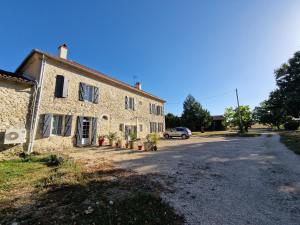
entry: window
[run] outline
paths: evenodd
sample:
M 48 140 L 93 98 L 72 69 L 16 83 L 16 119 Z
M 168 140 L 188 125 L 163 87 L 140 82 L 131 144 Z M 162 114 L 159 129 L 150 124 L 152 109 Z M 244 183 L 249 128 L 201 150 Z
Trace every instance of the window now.
M 57 98 L 63 98 L 67 97 L 68 93 L 68 81 L 65 77 L 61 75 L 57 75 L 56 78 L 55 87 L 55 91 L 54 96 Z
M 156 105 L 154 104 L 149 103 L 151 104 L 149 104 L 150 114 L 156 114 L 157 109 L 156 111 Z
M 150 133 L 154 133 L 157 132 L 157 123 L 153 122 L 150 122 Z
M 184 129 L 182 128 L 176 128 L 176 131 L 184 131 Z
M 139 126 L 140 132 L 144 131 L 143 130 L 143 125 L 141 123 Z
M 163 107 L 161 106 L 157 106 L 156 109 L 156 115 L 163 115 Z
M 161 106 L 157 106 L 157 115 L 161 115 Z
M 91 86 L 87 85 L 86 88 L 86 94 L 87 92 L 86 100 L 90 102 L 93 102 L 93 86 Z
M 129 97 L 125 96 L 125 109 L 128 109 L 128 98 Z
M 156 114 L 156 108 L 155 104 L 152 104 L 152 114 Z
M 63 116 L 59 115 L 55 115 L 53 116 L 52 125 L 52 132 L 50 132 L 54 135 L 60 135 L 58 136 L 62 135 L 62 128 L 63 120 Z
M 128 109 L 135 110 L 135 99 L 131 97 L 125 96 L 125 109 Z
M 99 89 L 96 87 L 82 83 L 80 83 L 79 90 L 79 100 L 89 102 L 98 103 L 99 99 Z
M 125 125 L 125 134 L 126 136 L 132 134 L 137 134 L 137 126 L 131 125 Z
M 163 123 L 158 123 L 158 132 L 163 132 Z

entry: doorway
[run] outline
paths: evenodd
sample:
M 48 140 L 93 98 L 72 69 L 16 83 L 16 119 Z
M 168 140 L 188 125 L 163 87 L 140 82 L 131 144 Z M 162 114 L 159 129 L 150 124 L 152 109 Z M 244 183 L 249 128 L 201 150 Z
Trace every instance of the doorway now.
M 90 143 L 91 131 L 90 127 L 91 123 L 91 119 L 89 117 L 85 117 L 83 118 L 82 135 L 82 145 L 89 145 Z

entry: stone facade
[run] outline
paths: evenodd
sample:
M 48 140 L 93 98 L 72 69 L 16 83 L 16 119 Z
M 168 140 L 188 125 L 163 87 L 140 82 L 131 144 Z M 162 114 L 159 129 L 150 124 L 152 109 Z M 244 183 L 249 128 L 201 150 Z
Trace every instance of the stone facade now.
M 158 100 L 152 97 L 148 97 L 144 94 L 139 94 L 139 92 L 117 86 L 104 81 L 94 75 L 94 77 L 73 67 L 52 59 L 47 58 L 44 67 L 44 76 L 41 94 L 41 100 L 38 114 L 38 124 L 34 146 L 34 151 L 67 149 L 72 148 L 76 143 L 77 117 L 90 117 L 97 118 L 97 135 L 106 135 L 110 132 L 118 132 L 118 136 L 124 138 L 124 129 L 120 132 L 120 124 L 126 125 L 137 126 L 137 136 L 144 139 L 150 132 L 150 122 L 161 123 L 165 128 L 165 120 L 163 115 L 158 115 L 150 114 L 149 105 L 150 103 L 163 108 L 164 104 L 162 100 Z M 44 119 L 44 114 L 61 115 L 72 115 L 71 135 L 67 136 L 50 134 L 50 136 L 45 138 L 42 134 Z M 99 99 L 98 103 L 87 102 L 79 100 L 79 86 L 81 82 L 99 88 Z M 59 98 L 55 97 L 56 75 L 61 75 L 69 81 L 68 90 L 68 96 L 64 98 Z M 34 66 L 38 68 L 39 63 L 34 62 L 27 66 L 24 72 L 37 79 L 39 71 L 31 67 L 30 65 Z M 125 109 L 125 96 L 133 97 L 135 102 L 135 110 Z M 31 71 L 37 71 L 33 74 L 29 74 Z
M 0 150 L 13 149 L 21 149 L 26 148 L 26 144 L 7 145 L 3 145 L 4 141 L 4 135 L 6 130 L 10 128 L 25 128 L 27 131 L 27 137 L 29 133 L 30 108 L 30 102 L 32 94 L 33 89 L 31 85 L 19 83 L 14 81 L 4 80 L 0 79 L 0 140 Z

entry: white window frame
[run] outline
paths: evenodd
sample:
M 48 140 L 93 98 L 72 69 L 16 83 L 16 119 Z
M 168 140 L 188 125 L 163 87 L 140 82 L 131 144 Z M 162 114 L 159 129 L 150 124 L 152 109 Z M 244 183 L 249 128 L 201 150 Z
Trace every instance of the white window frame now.
M 133 110 L 136 110 L 135 99 L 134 97 L 125 96 L 125 109 L 131 110 L 135 111 Z M 126 105 L 127 103 L 127 107 L 126 109 Z
M 51 123 L 50 132 L 51 130 L 50 135 L 51 136 L 63 136 L 64 132 L 65 116 L 66 115 L 57 114 L 53 114 L 52 116 Z M 54 117 L 57 117 L 58 116 L 62 117 L 61 124 L 62 122 L 61 127 L 61 134 L 55 134 L 53 133 L 54 123 L 53 125 L 54 121 Z
M 83 98 L 84 102 L 89 102 L 93 103 L 94 99 L 94 86 L 87 84 L 85 84 L 84 97 L 83 95 L 84 99 Z

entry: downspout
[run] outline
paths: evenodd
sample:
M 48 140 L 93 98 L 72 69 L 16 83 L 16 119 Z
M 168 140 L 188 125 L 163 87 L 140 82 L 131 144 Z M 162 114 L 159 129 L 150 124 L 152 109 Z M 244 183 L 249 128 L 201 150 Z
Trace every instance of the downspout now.
M 45 55 L 42 55 L 41 67 L 40 68 L 39 80 L 36 85 L 35 92 L 35 94 L 33 102 L 33 108 L 31 116 L 30 132 L 29 143 L 27 151 L 28 154 L 32 153 L 35 139 L 38 122 L 39 109 L 41 100 L 43 83 L 44 77 Z

